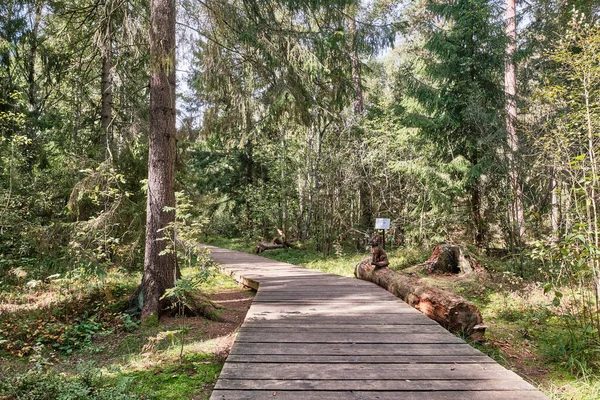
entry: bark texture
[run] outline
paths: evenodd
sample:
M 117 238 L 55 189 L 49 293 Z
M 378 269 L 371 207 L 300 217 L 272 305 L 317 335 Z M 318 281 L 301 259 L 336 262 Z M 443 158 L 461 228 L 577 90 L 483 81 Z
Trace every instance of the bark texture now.
M 371 258 L 365 258 L 355 267 L 355 277 L 372 282 L 382 287 L 434 320 L 451 332 L 465 334 L 472 340 L 482 340 L 486 327 L 483 323 L 482 316 L 476 305 L 459 296 L 422 283 L 418 279 L 395 272 L 388 268 L 375 268 L 371 264 Z
M 173 234 L 167 230 L 161 231 L 174 221 L 175 215 L 174 211 L 165 211 L 165 207 L 175 208 L 174 181 L 175 145 L 175 0 L 152 0 L 151 11 L 150 51 L 151 59 L 150 96 L 150 128 L 146 241 L 143 283 L 144 293 L 144 302 L 142 312 L 142 319 L 163 313 L 168 302 L 160 300 L 166 289 L 174 286 L 176 275 L 176 259 L 173 253 L 161 254 L 169 243 L 173 243 Z

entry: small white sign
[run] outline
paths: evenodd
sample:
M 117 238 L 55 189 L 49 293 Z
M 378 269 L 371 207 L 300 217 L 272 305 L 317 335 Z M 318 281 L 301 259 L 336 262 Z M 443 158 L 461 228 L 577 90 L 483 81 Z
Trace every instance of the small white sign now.
M 375 230 L 376 229 L 381 229 L 385 230 L 390 229 L 390 219 L 388 218 L 376 218 Z

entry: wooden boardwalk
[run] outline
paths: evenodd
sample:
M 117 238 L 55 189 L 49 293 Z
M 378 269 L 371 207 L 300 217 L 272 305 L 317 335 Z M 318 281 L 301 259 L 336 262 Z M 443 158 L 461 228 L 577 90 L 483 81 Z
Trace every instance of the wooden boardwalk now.
M 293 399 L 302 400 L 329 399 L 389 399 L 506 400 L 548 399 L 516 374 L 506 369 L 383 289 L 372 283 L 306 269 L 248 254 L 206 246 L 211 249 L 213 259 L 228 273 L 240 282 L 257 289 L 257 294 L 241 328 L 211 396 L 211 400 L 234 399 Z

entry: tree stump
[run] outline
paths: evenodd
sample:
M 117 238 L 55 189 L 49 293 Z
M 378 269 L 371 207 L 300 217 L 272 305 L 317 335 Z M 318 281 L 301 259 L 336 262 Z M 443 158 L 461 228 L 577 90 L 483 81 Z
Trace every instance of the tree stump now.
M 460 246 L 456 244 L 447 243 L 436 246 L 431 256 L 424 264 L 425 271 L 431 274 L 444 274 L 448 273 L 455 274 L 463 273 L 464 274 L 473 272 L 482 269 L 481 265 L 476 262 L 472 257 L 464 254 Z
M 355 269 L 355 276 L 360 279 L 366 280 L 377 284 L 434 320 L 451 332 L 465 334 L 472 340 L 482 340 L 486 327 L 477 306 L 458 295 L 421 283 L 419 279 L 395 272 L 388 268 L 374 268 L 371 264 L 371 258 L 366 258 L 358 263 Z

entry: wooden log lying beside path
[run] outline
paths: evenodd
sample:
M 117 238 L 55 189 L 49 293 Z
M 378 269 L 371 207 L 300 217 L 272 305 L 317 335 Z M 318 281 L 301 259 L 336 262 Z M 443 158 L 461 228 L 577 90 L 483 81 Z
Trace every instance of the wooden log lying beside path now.
M 259 254 L 265 251 L 269 250 L 287 248 L 291 247 L 290 243 L 286 242 L 284 238 L 282 238 L 274 237 L 271 243 L 261 243 L 255 247 L 255 254 Z
M 268 250 L 279 249 L 286 248 L 286 246 L 282 244 L 266 243 L 260 243 L 255 249 L 255 253 L 258 254 Z
M 371 258 L 366 258 L 357 264 L 354 274 L 357 278 L 372 282 L 382 287 L 434 320 L 451 332 L 465 334 L 472 340 L 482 340 L 486 327 L 483 323 L 482 316 L 476 305 L 455 294 L 427 285 L 420 283 L 419 279 L 398 273 L 388 268 L 374 268 L 371 264 Z

